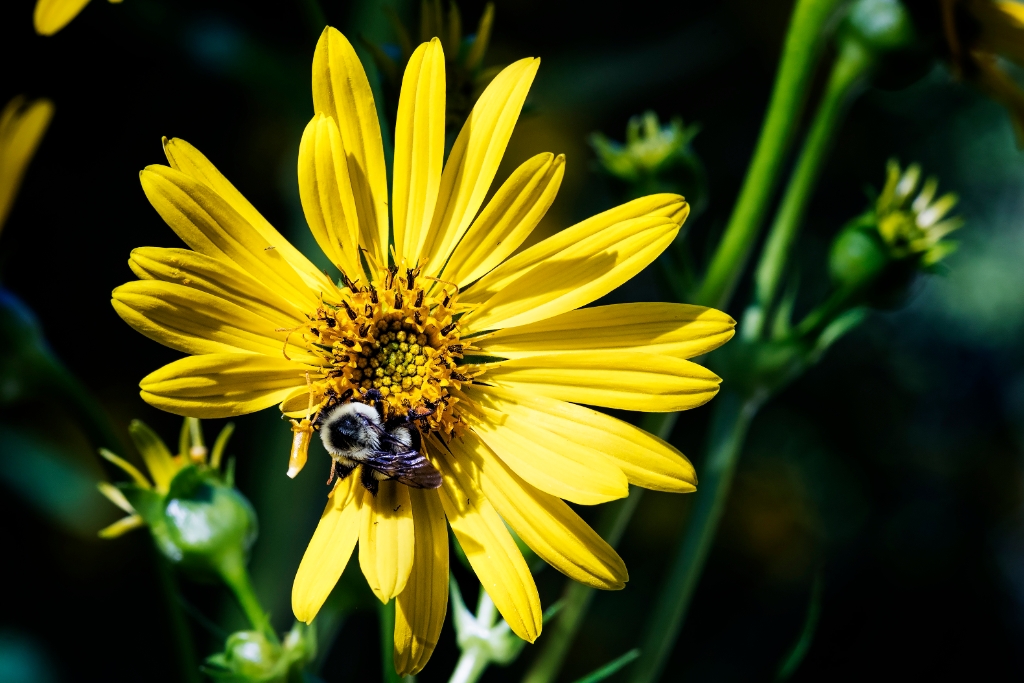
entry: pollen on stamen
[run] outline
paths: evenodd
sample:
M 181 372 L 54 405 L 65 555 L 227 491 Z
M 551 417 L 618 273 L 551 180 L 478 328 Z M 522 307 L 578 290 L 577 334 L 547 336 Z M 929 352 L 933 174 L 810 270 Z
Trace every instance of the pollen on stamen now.
M 322 377 L 311 382 L 309 389 L 316 413 L 325 407 L 347 400 L 363 400 L 368 391 L 375 388 L 384 398 L 384 409 L 388 417 L 412 410 L 429 415 L 420 424 L 430 431 L 450 435 L 459 428 L 459 420 L 452 407 L 457 401 L 448 394 L 451 389 L 458 389 L 470 376 L 454 371 L 464 348 L 453 316 L 457 298 L 456 287 L 434 287 L 435 278 L 421 277 L 418 269 L 401 270 L 393 266 L 382 271 L 375 284 L 361 287 L 345 277 L 346 289 L 322 296 L 320 304 L 301 331 L 307 350 L 321 358 L 324 369 Z

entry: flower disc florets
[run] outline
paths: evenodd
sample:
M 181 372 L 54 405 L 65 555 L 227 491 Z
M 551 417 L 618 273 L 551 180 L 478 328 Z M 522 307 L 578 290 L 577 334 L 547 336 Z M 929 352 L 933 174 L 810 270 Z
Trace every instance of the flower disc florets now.
M 457 360 L 462 358 L 463 346 L 460 342 L 457 322 L 453 318 L 457 292 L 449 292 L 453 287 L 420 276 L 418 269 L 405 269 L 404 273 L 394 267 L 383 272 L 377 282 L 364 286 L 348 280 L 336 299 L 322 294 L 321 304 L 301 332 L 307 348 L 323 360 L 325 376 L 309 380 L 314 412 L 339 402 L 367 400 L 366 393 L 375 388 L 384 398 L 385 418 L 412 410 L 422 414 L 433 412 L 422 422 L 432 431 L 451 434 L 457 421 L 451 408 L 455 400 L 448 394 L 451 388 L 457 389 L 469 378 L 457 371 Z

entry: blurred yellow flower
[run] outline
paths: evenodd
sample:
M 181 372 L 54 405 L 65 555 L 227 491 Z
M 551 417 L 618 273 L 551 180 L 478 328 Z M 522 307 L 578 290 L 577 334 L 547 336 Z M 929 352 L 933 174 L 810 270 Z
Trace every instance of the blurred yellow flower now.
M 398 109 L 390 214 L 381 134 L 369 82 L 352 46 L 340 32 L 328 27 L 317 44 L 313 64 L 313 117 L 301 138 L 298 165 L 299 192 L 307 221 L 321 249 L 343 274 L 337 286 L 285 240 L 198 150 L 179 139 L 164 142 L 170 166 L 150 166 L 140 174 L 146 197 L 191 249 L 140 248 L 133 252 L 129 265 L 141 279 L 116 288 L 112 303 L 121 317 L 144 335 L 190 355 L 142 379 L 142 397 L 157 408 L 194 417 L 225 417 L 277 405 L 296 422 L 290 475 L 301 469 L 319 412 L 344 401 L 365 401 L 370 388 L 383 394 L 385 417 L 434 409 L 421 423 L 425 452 L 442 477 L 441 488 L 427 491 L 384 480 L 375 496 L 359 485 L 359 475 L 338 480 L 297 572 L 292 595 L 295 616 L 308 623 L 316 616 L 359 543 L 359 562 L 371 588 L 383 603 L 396 597 L 395 664 L 402 675 L 422 670 L 437 641 L 448 603 L 448 521 L 484 587 L 514 632 L 531 643 L 540 634 L 542 613 L 535 583 L 506 523 L 544 560 L 575 580 L 604 589 L 621 589 L 628 577 L 620 557 L 561 500 L 590 505 L 626 496 L 629 484 L 665 491 L 694 491 L 694 469 L 679 451 L 654 436 L 579 403 L 624 410 L 677 411 L 700 406 L 716 394 L 720 379 L 690 359 L 730 340 L 735 322 L 722 312 L 696 306 L 657 303 L 599 306 L 580 310 L 642 271 L 674 240 L 689 209 L 683 197 L 667 194 L 644 197 L 597 215 L 514 255 L 551 205 L 564 173 L 564 157 L 541 153 L 522 164 L 483 205 L 540 62 L 530 57 L 509 65 L 485 88 L 444 163 L 445 58 L 438 38 L 416 48 L 405 71 Z
M 875 209 L 877 228 L 893 259 L 904 259 L 910 257 L 920 257 L 922 266 L 929 267 L 936 264 L 955 250 L 957 244 L 944 238 L 965 224 L 961 217 L 946 217 L 958 202 L 957 194 L 947 193 L 937 198 L 938 179 L 930 177 L 921 185 L 919 194 L 913 198 L 921 179 L 921 167 L 917 164 L 912 164 L 902 173 L 897 161 L 890 160 L 887 167 L 887 181 L 876 203 Z
M 90 0 L 37 0 L 34 12 L 34 24 L 36 32 L 41 35 L 52 36 L 63 28 L 83 10 Z M 109 0 L 109 2 L 116 4 L 123 0 Z
M 0 231 L 2 229 L 11 209 L 28 165 L 32 158 L 49 124 L 54 112 L 54 104 L 45 98 L 29 102 L 21 95 L 11 100 L 0 113 Z
M 999 63 L 1000 58 L 1006 58 L 1024 67 L 1024 4 L 1009 0 L 940 0 L 941 4 L 944 32 L 953 62 L 954 73 L 973 82 L 990 96 L 1002 104 L 1009 112 L 1019 146 L 1024 146 L 1024 91 Z

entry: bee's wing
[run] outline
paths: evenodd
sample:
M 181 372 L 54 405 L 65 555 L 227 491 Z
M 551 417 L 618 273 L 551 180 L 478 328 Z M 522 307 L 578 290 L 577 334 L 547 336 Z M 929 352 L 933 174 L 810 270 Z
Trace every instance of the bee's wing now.
M 415 450 L 411 450 L 395 453 L 373 450 L 361 463 L 384 474 L 390 478 L 413 488 L 432 489 L 440 488 L 442 482 L 440 473 L 423 454 Z

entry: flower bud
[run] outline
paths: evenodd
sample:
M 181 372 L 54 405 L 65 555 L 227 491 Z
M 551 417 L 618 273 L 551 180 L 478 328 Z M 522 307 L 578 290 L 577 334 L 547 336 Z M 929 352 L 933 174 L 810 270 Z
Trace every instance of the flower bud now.
M 897 50 L 911 46 L 915 40 L 915 30 L 910 16 L 900 0 L 856 0 L 851 6 L 846 16 L 840 31 L 841 39 L 855 38 L 874 52 L 883 53 Z
M 204 670 L 213 680 L 229 683 L 284 683 L 292 672 L 299 669 L 315 655 L 316 647 L 314 629 L 298 622 L 280 644 L 258 631 L 240 631 L 232 634 L 226 639 L 224 651 L 206 659 Z

